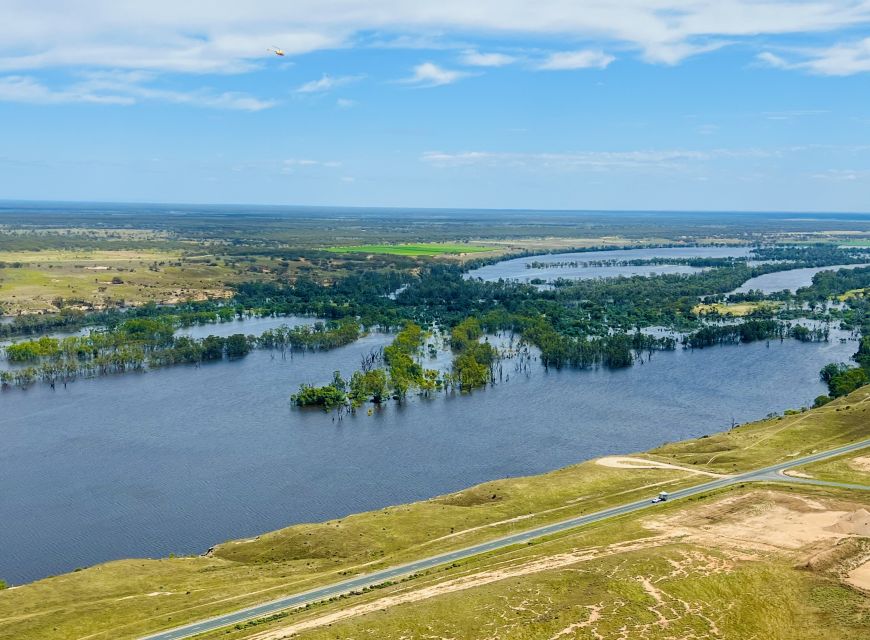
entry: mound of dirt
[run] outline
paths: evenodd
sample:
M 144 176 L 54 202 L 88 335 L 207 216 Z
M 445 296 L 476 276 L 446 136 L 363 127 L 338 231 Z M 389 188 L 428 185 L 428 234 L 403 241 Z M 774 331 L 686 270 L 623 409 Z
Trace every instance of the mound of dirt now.
M 856 535 L 864 537 L 870 537 L 870 512 L 862 508 L 847 514 L 838 519 L 838 521 L 827 529 L 833 532 L 850 535 Z

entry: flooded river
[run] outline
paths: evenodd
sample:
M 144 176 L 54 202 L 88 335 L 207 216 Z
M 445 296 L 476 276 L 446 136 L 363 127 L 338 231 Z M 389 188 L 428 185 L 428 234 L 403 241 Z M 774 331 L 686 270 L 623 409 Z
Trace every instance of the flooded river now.
M 605 454 L 626 453 L 727 428 L 733 419 L 740 423 L 810 402 L 825 390 L 817 373 L 826 362 L 848 360 L 856 343 L 807 344 L 791 341 L 658 353 L 647 363 L 622 370 L 546 371 L 535 361 L 528 374 L 513 371 L 510 362 L 503 365 L 511 380 L 471 394 L 419 399 L 337 421 L 329 413 L 291 408 L 289 397 L 302 382 L 324 384 L 336 369 L 349 376 L 365 353 L 388 343 L 392 337 L 374 333 L 345 348 L 285 360 L 261 350 L 240 360 L 83 380 L 52 390 L 46 384 L 0 394 L 0 577 L 15 584 L 116 558 L 200 553 L 218 541 L 253 535 L 294 523 L 320 520 L 428 497 L 494 478 L 538 473 Z

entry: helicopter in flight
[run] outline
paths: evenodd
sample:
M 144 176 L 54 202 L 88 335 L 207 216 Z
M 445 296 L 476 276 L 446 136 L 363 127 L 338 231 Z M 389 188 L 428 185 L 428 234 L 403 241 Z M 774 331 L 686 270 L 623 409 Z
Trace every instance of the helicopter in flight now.
M 281 48 L 275 47 L 270 47 L 266 49 L 268 51 L 275 54 L 277 56 L 283 57 L 285 56 L 285 52 Z

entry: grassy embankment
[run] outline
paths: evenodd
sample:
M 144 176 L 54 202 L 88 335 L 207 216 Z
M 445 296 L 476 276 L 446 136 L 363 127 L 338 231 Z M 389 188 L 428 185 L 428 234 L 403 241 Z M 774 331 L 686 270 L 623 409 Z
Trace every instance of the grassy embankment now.
M 762 467 L 807 455 L 817 451 L 831 449 L 870 436 L 870 387 L 865 387 L 820 408 L 743 425 L 731 430 L 696 439 L 669 444 L 650 451 L 644 457 L 676 464 L 700 468 L 719 473 L 734 473 Z
M 0 593 L 0 638 L 130 638 L 337 580 L 524 529 L 701 481 L 705 478 L 681 470 L 609 468 L 591 461 L 539 476 L 494 481 L 455 494 L 317 524 L 295 526 L 247 540 L 220 544 L 211 557 L 115 561 Z M 807 413 L 745 425 L 726 433 L 665 446 L 649 453 L 647 457 L 699 469 L 728 472 L 758 467 L 866 437 L 870 431 L 870 390 L 866 389 Z M 601 545 L 649 534 L 630 517 L 613 523 L 582 530 L 570 545 Z M 721 588 L 739 591 L 788 569 L 775 563 L 768 567 L 744 567 Z M 454 577 L 458 572 L 444 570 L 376 592 L 379 597 L 435 579 Z M 642 554 L 631 561 L 668 568 L 667 555 L 686 552 L 676 540 L 669 549 L 653 558 Z M 619 573 L 625 572 L 626 594 L 646 587 L 629 578 L 633 569 L 621 559 Z M 587 598 L 597 597 L 602 578 L 596 578 L 578 590 Z M 782 603 L 781 593 L 808 588 L 805 582 L 791 580 L 771 602 Z M 563 594 L 568 588 L 559 577 L 551 587 Z M 463 570 L 489 560 L 482 558 L 462 563 Z M 499 553 L 503 559 L 522 552 L 526 548 Z M 431 606 L 451 606 L 447 601 L 433 600 Z M 702 580 L 697 588 L 714 588 Z M 574 567 L 566 575 L 580 575 Z

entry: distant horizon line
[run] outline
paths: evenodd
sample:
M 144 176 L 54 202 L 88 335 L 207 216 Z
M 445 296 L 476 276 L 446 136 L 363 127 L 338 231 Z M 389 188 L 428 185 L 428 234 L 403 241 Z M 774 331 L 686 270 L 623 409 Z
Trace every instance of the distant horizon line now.
M 422 212 L 431 211 L 496 212 L 579 213 L 643 213 L 654 214 L 659 213 L 696 214 L 781 214 L 804 215 L 853 215 L 870 216 L 870 210 L 798 210 L 776 209 L 704 209 L 690 208 L 658 209 L 586 208 L 472 207 L 446 206 L 433 207 L 396 205 L 326 205 L 304 204 L 250 203 L 234 202 L 230 203 L 196 202 L 100 200 L 47 200 L 12 198 L 0 198 L 0 213 L 3 206 L 12 205 L 22 206 L 33 205 L 104 205 L 172 207 L 218 207 L 223 208 L 242 207 L 280 209 L 352 210 L 413 211 Z

